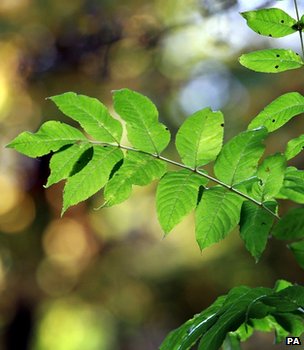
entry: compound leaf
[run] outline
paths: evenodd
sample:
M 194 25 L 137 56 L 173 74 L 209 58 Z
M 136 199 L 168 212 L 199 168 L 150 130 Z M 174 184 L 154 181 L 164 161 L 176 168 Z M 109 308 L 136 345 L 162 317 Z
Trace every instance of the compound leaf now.
M 274 228 L 273 234 L 276 238 L 280 239 L 285 240 L 297 239 L 304 238 L 304 208 L 294 208 L 289 210 L 286 215 L 284 215 Z
M 238 224 L 240 217 L 240 213 L 243 200 L 241 197 L 230 191 L 220 186 L 214 186 L 204 191 L 200 202 L 197 207 L 195 215 L 196 227 L 196 239 L 200 248 L 203 249 L 217 242 L 226 237 L 231 230 Z
M 224 121 L 223 114 L 220 112 L 213 112 L 210 108 L 206 108 L 199 111 L 187 118 L 178 131 L 176 137 L 176 147 L 181 158 L 184 164 L 194 168 L 204 165 L 214 160 L 220 151 L 222 146 Z
M 106 146 L 96 146 L 91 147 L 93 148 L 93 154 L 91 159 L 84 168 L 73 176 L 69 177 L 64 188 L 63 199 L 63 205 L 62 214 L 71 206 L 83 201 L 91 196 L 101 189 L 105 185 L 108 180 L 112 170 L 116 163 L 123 158 L 123 154 L 121 150 L 116 147 Z
M 77 94 L 72 92 L 68 92 L 63 94 L 50 97 L 50 98 L 64 114 L 78 122 L 87 133 L 98 140 L 105 142 L 112 142 L 119 143 L 122 135 L 122 126 L 120 122 L 112 117 L 105 106 L 100 101 L 95 98 Z
M 285 153 L 287 160 L 289 160 L 293 158 L 299 154 L 300 152 L 304 150 L 304 135 L 302 135 L 297 138 L 291 140 L 287 143 L 287 147 Z
M 289 245 L 289 247 L 294 255 L 297 262 L 302 269 L 304 269 L 304 240 L 297 242 L 295 242 Z
M 296 116 L 304 112 L 304 96 L 296 92 L 286 93 L 287 94 L 282 95 L 273 101 L 262 110 L 251 122 L 248 127 L 248 129 L 254 129 L 258 127 L 262 126 L 266 127 L 269 133 L 276 130 L 285 124 L 291 119 Z
M 263 202 L 271 199 L 275 197 L 279 192 L 283 184 L 286 166 L 286 159 L 284 155 L 278 153 L 268 157 L 264 159 L 263 163 L 259 166 L 257 171 L 257 175 L 260 181 L 253 184 L 252 189 L 252 193 L 256 199 L 258 199 Z
M 9 148 L 13 148 L 19 152 L 23 154 L 33 158 L 45 155 L 52 151 L 54 152 L 58 150 L 62 147 L 67 145 L 72 144 L 78 141 L 87 141 L 84 135 L 78 130 L 66 124 L 56 121 L 46 121 L 40 128 L 36 133 L 24 132 L 19 135 L 6 146 Z
M 46 185 L 45 186 L 46 188 L 64 179 L 68 178 L 71 174 L 74 168 L 75 164 L 80 158 L 83 153 L 92 146 L 88 143 L 83 143 L 79 144 L 75 144 L 67 148 L 60 150 L 51 157 L 50 164 L 50 168 L 51 172 Z
M 134 152 L 127 152 L 123 164 L 106 185 L 104 190 L 105 206 L 108 207 L 122 202 L 130 196 L 132 191 L 132 185 L 138 185 L 142 186 L 147 185 L 156 179 L 160 178 L 165 172 L 167 167 L 165 163 L 146 154 L 142 154 Z
M 288 167 L 285 172 L 285 174 L 282 188 L 281 188 L 280 192 L 277 196 L 277 198 L 289 199 L 295 202 L 302 204 L 304 204 L 304 171 L 302 170 L 298 170 L 297 168 L 293 167 Z
M 273 37 L 277 38 L 286 36 L 297 31 L 293 26 L 296 24 L 296 20 L 289 16 L 287 13 L 280 9 L 276 8 L 271 8 L 269 9 L 263 9 L 254 11 L 250 11 L 241 13 L 242 16 L 247 20 L 247 24 L 250 28 L 256 32 L 261 35 Z
M 293 51 L 289 49 L 265 49 L 251 52 L 243 55 L 239 58 L 240 63 L 245 67 L 252 70 L 257 72 L 270 73 L 277 73 L 285 71 L 302 67 L 304 63 L 302 59 L 298 54 Z
M 188 213 L 195 208 L 197 201 L 200 186 L 207 184 L 208 180 L 199 175 L 196 174 L 189 170 L 183 170 L 175 172 L 167 172 L 159 182 L 156 195 L 156 202 L 158 218 L 162 228 L 166 234 L 171 231 L 173 227 L 177 225 Z
M 274 220 L 274 216 L 261 207 L 256 205 L 249 201 L 245 201 L 242 206 L 240 222 L 240 235 L 244 241 L 247 249 L 256 260 L 258 261 L 266 246 L 269 234 L 271 230 Z M 278 203 L 272 201 L 263 203 L 265 206 L 273 212 L 275 212 Z
M 242 132 L 233 138 L 224 145 L 214 165 L 214 171 L 217 178 L 229 185 L 233 185 L 243 181 L 255 174 L 258 162 L 264 151 L 265 147 L 261 142 L 267 137 L 267 132 L 266 128 L 262 127 L 257 129 Z
M 114 107 L 116 111 L 127 124 L 127 131 L 129 140 L 133 146 L 143 151 L 159 154 L 166 148 L 170 140 L 170 134 L 167 128 L 162 124 L 158 122 L 158 112 L 154 104 L 146 97 L 134 91 L 127 89 L 114 91 Z

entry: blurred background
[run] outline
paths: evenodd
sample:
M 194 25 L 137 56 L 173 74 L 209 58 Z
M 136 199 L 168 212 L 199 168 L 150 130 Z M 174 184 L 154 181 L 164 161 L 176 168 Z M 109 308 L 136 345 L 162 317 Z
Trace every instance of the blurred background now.
M 245 248 L 236 230 L 228 238 L 201 253 L 195 241 L 193 217 L 189 216 L 164 239 L 155 211 L 155 183 L 143 188 L 135 186 L 131 199 L 116 207 L 94 211 L 103 202 L 101 193 L 71 209 L 60 219 L 63 183 L 59 183 L 46 190 L 43 186 L 48 176 L 48 157 L 31 160 L 3 147 L 23 130 L 36 131 L 43 121 L 54 119 L 69 122 L 46 97 L 70 91 L 97 97 L 112 110 L 111 90 L 126 87 L 148 95 L 159 108 L 161 121 L 167 125 L 174 135 L 185 118 L 196 110 L 208 106 L 225 112 L 225 140 L 242 131 L 258 112 L 280 94 L 290 91 L 304 92 L 302 70 L 291 71 L 276 75 L 253 73 L 240 66 L 238 59 L 241 53 L 270 46 L 292 48 L 300 53 L 300 42 L 297 34 L 279 40 L 260 37 L 249 30 L 239 12 L 266 6 L 281 7 L 294 16 L 293 1 L 181 0 L 114 0 L 1 0 L 0 5 L 0 229 L 0 350 L 156 350 L 167 333 L 206 307 L 218 296 L 239 284 L 272 287 L 277 279 L 282 278 L 299 283 L 304 283 L 304 277 L 284 243 L 271 239 L 260 262 L 256 264 Z M 267 154 L 284 150 L 287 141 L 303 132 L 304 120 L 296 118 L 268 139 Z M 272 347 L 273 335 L 257 334 L 243 349 L 268 349 Z M 303 169 L 303 156 L 299 155 L 291 164 Z M 173 147 L 169 147 L 165 156 L 178 159 Z M 281 213 L 292 204 L 283 203 Z

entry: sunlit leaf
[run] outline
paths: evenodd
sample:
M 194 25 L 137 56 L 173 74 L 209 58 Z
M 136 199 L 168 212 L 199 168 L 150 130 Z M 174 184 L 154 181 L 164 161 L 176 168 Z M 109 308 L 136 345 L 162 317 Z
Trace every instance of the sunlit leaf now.
M 49 97 L 63 113 L 79 123 L 87 133 L 98 140 L 106 142 L 112 142 L 119 143 L 122 135 L 122 126 L 120 122 L 112 117 L 105 106 L 97 99 L 82 95 L 78 95 L 72 92 L 68 92 L 60 95 Z
M 113 168 L 118 161 L 122 159 L 123 155 L 122 151 L 116 147 L 108 146 L 100 147 L 102 146 L 93 146 L 93 153 L 92 158 L 84 168 L 73 176 L 69 177 L 64 188 L 62 214 L 71 206 L 83 201 L 91 196 L 101 189 L 106 183 Z
M 148 155 L 134 152 L 127 152 L 123 164 L 106 185 L 104 191 L 105 206 L 111 206 L 122 202 L 131 196 L 132 189 L 132 185 L 138 185 L 143 186 L 148 184 L 154 180 L 160 178 L 165 172 L 167 167 L 165 163 Z
M 275 197 L 279 192 L 283 184 L 286 166 L 286 159 L 284 155 L 278 153 L 268 157 L 264 159 L 263 163 L 258 167 L 257 174 L 258 178 L 260 179 L 259 182 L 254 183 L 252 187 L 252 193 L 255 198 L 263 202 L 271 199 Z
M 45 187 L 48 187 L 64 179 L 68 178 L 74 169 L 75 165 L 81 156 L 85 151 L 92 146 L 88 143 L 83 143 L 79 144 L 75 144 L 65 149 L 59 151 L 53 155 L 50 161 L 50 167 L 51 173 L 48 179 L 47 183 Z
M 245 243 L 246 248 L 257 261 L 258 261 L 261 255 L 265 249 L 270 231 L 272 227 L 274 220 L 274 216 L 261 207 L 256 205 L 249 201 L 245 201 L 242 206 L 240 224 L 240 234 Z M 273 212 L 275 212 L 277 204 L 276 202 L 266 202 L 263 204 Z
M 224 145 L 214 165 L 214 171 L 217 178 L 229 185 L 233 185 L 243 181 L 254 175 L 260 158 L 264 151 L 265 147 L 262 141 L 267 137 L 267 130 L 263 127 L 258 129 L 242 132 L 233 138 Z
M 302 204 L 304 204 L 304 170 L 298 170 L 297 168 L 293 167 L 288 167 L 285 172 L 284 180 L 283 185 L 281 189 L 279 195 L 278 193 L 277 198 L 289 199 L 295 202 Z
M 220 112 L 213 112 L 210 108 L 206 108 L 195 113 L 186 119 L 178 131 L 176 137 L 176 147 L 181 158 L 184 164 L 194 168 L 204 165 L 214 160 L 220 151 L 222 145 L 224 121 L 223 114 Z
M 296 24 L 296 20 L 289 16 L 287 13 L 280 9 L 276 8 L 271 8 L 269 9 L 262 9 L 254 11 L 250 11 L 241 13 L 241 14 L 247 21 L 247 25 L 253 30 L 259 34 L 276 38 L 285 36 L 296 32 L 296 29 L 292 27 Z
M 296 260 L 300 267 L 304 269 L 304 240 L 297 242 L 295 242 L 289 245 L 289 247 L 294 255 Z
M 291 140 L 287 143 L 287 147 L 285 153 L 287 160 L 291 159 L 298 155 L 300 152 L 304 150 L 304 135 L 300 135 L 299 137 Z
M 56 121 L 49 121 L 44 123 L 36 133 L 24 132 L 19 135 L 5 147 L 13 148 L 19 152 L 33 158 L 45 155 L 53 151 L 57 151 L 62 147 L 66 145 L 72 144 L 78 141 L 87 141 L 83 134 L 78 130 L 66 124 Z
M 159 221 L 165 233 L 169 232 L 188 214 L 195 208 L 199 191 L 199 187 L 206 184 L 209 181 L 197 174 L 188 170 L 182 170 L 175 172 L 168 172 L 160 181 L 157 189 L 156 200 L 157 212 Z
M 240 213 L 243 200 L 241 197 L 224 188 L 217 186 L 204 190 L 201 201 L 197 207 L 195 216 L 196 224 L 196 239 L 201 249 L 203 249 L 225 238 L 232 229 L 238 224 L 240 217 Z
M 154 104 L 146 97 L 134 91 L 127 89 L 114 91 L 114 107 L 116 111 L 127 124 L 127 131 L 129 140 L 133 146 L 143 151 L 159 154 L 166 148 L 170 140 L 170 133 L 164 125 L 158 122 L 158 112 Z
M 298 68 L 303 67 L 304 63 L 300 55 L 289 49 L 265 49 L 251 52 L 243 55 L 239 58 L 240 63 L 245 67 L 257 72 L 270 73 L 277 73 Z
M 289 210 L 281 219 L 277 224 L 274 229 L 273 234 L 276 238 L 280 239 L 285 240 L 297 239 L 304 238 L 304 208 L 294 208 Z
M 291 119 L 296 116 L 304 112 L 304 96 L 296 92 L 286 93 L 287 94 L 282 95 L 273 101 L 262 110 L 251 122 L 248 127 L 248 129 L 254 129 L 258 127 L 262 126 L 266 127 L 269 133 L 276 130 L 285 124 Z

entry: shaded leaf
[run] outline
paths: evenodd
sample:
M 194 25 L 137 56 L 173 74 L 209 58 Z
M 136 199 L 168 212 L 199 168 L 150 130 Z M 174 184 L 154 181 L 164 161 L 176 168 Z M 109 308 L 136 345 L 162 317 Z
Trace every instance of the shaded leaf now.
M 64 179 L 68 178 L 71 174 L 75 165 L 83 153 L 92 146 L 88 143 L 83 143 L 79 144 L 75 144 L 65 149 L 60 150 L 51 157 L 50 164 L 50 168 L 51 172 L 46 185 L 45 186 L 46 188 Z
M 243 200 L 241 197 L 232 192 L 231 192 L 224 188 L 219 186 L 214 186 L 204 191 L 200 202 L 197 207 L 195 216 L 196 224 L 196 239 L 201 250 L 225 238 L 232 229 L 238 224 L 240 216 L 241 207 Z
M 257 261 L 258 261 L 261 255 L 265 249 L 270 231 L 272 227 L 274 221 L 274 217 L 268 212 L 261 207 L 256 205 L 249 201 L 245 201 L 242 206 L 240 224 L 240 234 L 245 243 L 246 248 Z M 265 202 L 264 205 L 272 211 L 275 212 L 277 206 L 277 202 Z
M 304 208 L 293 208 L 288 211 L 281 219 L 277 224 L 274 229 L 273 234 L 276 238 L 280 239 L 285 240 L 297 239 L 304 238 Z
M 156 195 L 156 202 L 158 219 L 165 233 L 169 232 L 188 214 L 195 208 L 197 201 L 200 186 L 207 184 L 208 180 L 193 172 L 188 170 L 183 170 L 175 172 L 168 172 L 159 182 Z
M 199 111 L 187 118 L 178 131 L 176 137 L 176 147 L 181 158 L 184 164 L 194 168 L 204 165 L 214 160 L 220 151 L 222 145 L 224 120 L 222 112 L 213 112 L 210 108 L 206 108 Z
M 261 128 L 242 132 L 227 142 L 223 147 L 214 165 L 214 171 L 217 178 L 227 184 L 232 185 L 239 183 L 255 175 L 256 170 L 259 160 L 263 153 L 265 148 L 264 144 L 261 143 L 267 137 L 267 130 L 263 127 Z
M 243 55 L 239 58 L 240 63 L 245 67 L 257 72 L 270 73 L 277 73 L 285 71 L 302 67 L 304 63 L 299 55 L 293 51 L 289 49 L 265 49 L 251 52 Z
M 112 169 L 119 160 L 123 158 L 123 154 L 121 150 L 116 147 L 106 146 L 102 147 L 98 146 L 93 146 L 93 154 L 92 158 L 86 166 L 80 171 L 74 175 L 68 178 L 67 182 L 64 188 L 63 199 L 63 205 L 62 214 L 71 206 L 85 200 L 100 190 L 107 182 Z
M 269 9 L 263 9 L 254 11 L 250 11 L 241 13 L 242 16 L 247 20 L 247 24 L 250 28 L 256 32 L 261 35 L 273 37 L 277 38 L 286 36 L 297 31 L 292 27 L 296 24 L 296 20 L 289 16 L 287 13 L 280 9 L 276 8 L 271 8 Z
M 287 144 L 287 148 L 285 152 L 285 157 L 286 155 L 287 160 L 289 160 L 293 158 L 299 154 L 300 152 L 304 150 L 304 135 L 302 135 L 297 138 L 290 140 Z
M 131 195 L 132 189 L 132 185 L 138 185 L 142 186 L 147 185 L 154 180 L 160 178 L 165 172 L 167 167 L 166 163 L 145 154 L 133 152 L 127 152 L 123 164 L 106 185 L 104 190 L 105 206 L 111 206 L 120 203 L 125 200 Z
M 154 104 L 146 97 L 134 91 L 127 89 L 120 90 L 114 91 L 114 107 L 117 113 L 126 121 L 127 125 L 128 138 L 133 146 L 143 151 L 159 154 L 166 148 L 170 140 L 170 133 L 164 125 L 158 122 L 158 112 Z
M 289 247 L 294 255 L 297 262 L 302 269 L 304 269 L 304 240 L 301 241 L 297 242 L 296 242 L 289 245 Z
M 280 192 L 277 196 L 277 198 L 289 199 L 295 202 L 302 204 L 304 204 L 304 171 L 302 170 L 298 170 L 297 168 L 293 167 L 288 167 L 285 172 L 285 174 L 282 188 L 281 188 Z
M 285 124 L 291 119 L 296 116 L 304 112 L 304 97 L 300 94 L 296 92 L 287 93 L 282 95 L 273 101 L 262 110 L 251 122 L 248 127 L 248 129 L 254 129 L 258 127 L 262 126 L 266 127 L 269 133 L 276 130 Z
M 50 98 L 63 113 L 74 120 L 77 121 L 86 132 L 97 140 L 105 142 L 112 142 L 119 143 L 122 135 L 122 126 L 120 122 L 112 117 L 105 106 L 100 101 L 95 98 L 77 94 L 72 92 L 68 92 L 63 94 L 50 97 Z
M 36 133 L 24 132 L 19 135 L 5 147 L 13 148 L 19 152 L 33 158 L 45 155 L 52 151 L 54 152 L 66 145 L 72 144 L 78 141 L 87 141 L 84 135 L 78 130 L 66 124 L 56 121 L 49 121 L 44 123 Z
M 260 181 L 253 184 L 252 189 L 252 193 L 255 198 L 263 202 L 269 200 L 273 199 L 279 192 L 283 184 L 284 177 L 286 166 L 286 159 L 284 155 L 278 153 L 268 157 L 264 159 L 263 163 L 259 166 L 257 171 L 257 175 Z

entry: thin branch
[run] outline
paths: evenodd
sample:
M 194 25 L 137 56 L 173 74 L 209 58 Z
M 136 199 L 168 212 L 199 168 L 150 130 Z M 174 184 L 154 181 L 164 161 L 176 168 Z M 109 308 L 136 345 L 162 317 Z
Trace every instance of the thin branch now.
M 262 208 L 266 211 L 272 215 L 277 219 L 280 219 L 279 215 L 273 212 L 261 202 L 258 201 L 244 193 L 233 187 L 219 180 L 208 174 L 203 172 L 196 168 L 193 168 L 178 162 L 172 160 L 157 154 L 155 154 L 140 150 L 127 146 L 119 144 L 113 144 L 104 142 L 94 141 L 88 141 L 93 144 L 100 145 L 106 145 L 118 147 L 125 150 L 140 153 L 145 154 L 168 163 L 176 166 L 193 172 L 219 185 L 240 196 L 252 202 L 256 205 Z
M 298 9 L 297 0 L 294 0 L 294 4 L 297 18 L 298 26 L 298 30 L 300 38 L 302 53 L 304 59 L 304 47 L 302 31 L 302 27 L 303 26 L 299 25 L 300 19 L 299 11 Z

